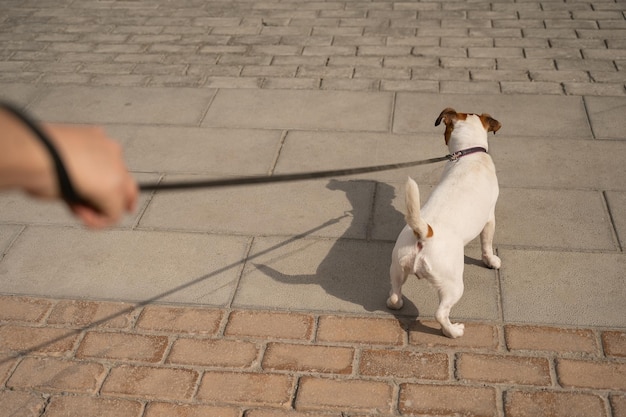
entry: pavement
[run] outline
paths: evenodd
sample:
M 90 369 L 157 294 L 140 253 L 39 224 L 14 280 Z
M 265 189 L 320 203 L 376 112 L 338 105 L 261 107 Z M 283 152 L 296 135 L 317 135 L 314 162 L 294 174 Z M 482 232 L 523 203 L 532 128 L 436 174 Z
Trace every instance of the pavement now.
M 444 338 L 432 317 L 437 304 L 436 291 L 414 278 L 405 285 L 405 307 L 397 313 L 386 309 L 390 252 L 403 223 L 402 187 L 407 175 L 415 178 L 425 199 L 439 179 L 442 164 L 325 180 L 180 192 L 143 193 L 137 211 L 116 227 L 102 232 L 85 231 L 61 204 L 35 201 L 15 192 L 0 195 L 0 416 L 114 416 L 118 417 L 199 416 L 510 416 L 625 417 L 626 409 L 626 4 L 620 1 L 433 1 L 163 0 L 0 0 L 0 97 L 13 101 L 43 121 L 100 124 L 123 145 L 129 167 L 140 183 L 286 173 L 356 167 L 418 160 L 446 155 L 442 131 L 433 122 L 444 107 L 493 115 L 504 127 L 489 141 L 500 184 L 495 245 L 503 264 L 499 272 L 482 267 L 477 241 L 466 247 L 464 297 L 452 311 L 452 320 L 466 323 L 466 335 L 456 340 Z

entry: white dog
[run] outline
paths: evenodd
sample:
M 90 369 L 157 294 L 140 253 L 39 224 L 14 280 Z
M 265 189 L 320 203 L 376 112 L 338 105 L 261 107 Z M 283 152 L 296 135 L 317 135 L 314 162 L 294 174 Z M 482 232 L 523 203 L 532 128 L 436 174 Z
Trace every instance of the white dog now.
M 400 309 L 403 305 L 401 289 L 409 274 L 426 279 L 437 289 L 440 303 L 435 315 L 445 335 L 452 338 L 463 336 L 465 326 L 460 323 L 452 324 L 449 318 L 450 310 L 460 299 L 463 293 L 464 246 L 480 234 L 483 261 L 488 267 L 498 269 L 502 263 L 494 253 L 492 244 L 495 227 L 495 206 L 499 191 L 494 164 L 488 153 L 488 132 L 500 130 L 501 124 L 486 113 L 481 115 L 460 113 L 447 107 L 436 120 L 435 127 L 443 120 L 446 126 L 445 142 L 450 152 L 449 159 L 444 169 L 441 180 L 421 210 L 418 186 L 410 177 L 407 182 L 405 194 L 407 210 L 406 218 L 407 226 L 401 231 L 393 251 L 390 271 L 391 289 L 387 304 L 390 309 Z

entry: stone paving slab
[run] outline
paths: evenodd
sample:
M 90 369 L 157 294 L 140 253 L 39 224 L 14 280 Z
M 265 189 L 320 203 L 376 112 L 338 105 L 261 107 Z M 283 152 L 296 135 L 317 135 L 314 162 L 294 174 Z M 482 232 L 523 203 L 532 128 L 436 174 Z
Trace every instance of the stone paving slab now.
M 335 180 L 279 184 L 256 187 L 252 186 L 218 189 L 210 192 L 166 193 L 157 193 L 139 224 L 139 228 L 159 228 L 250 235 L 306 235 L 330 237 L 340 237 L 364 239 L 369 221 L 369 211 L 374 189 L 373 182 L 355 182 Z M 167 179 L 180 181 L 181 177 L 171 176 Z
M 44 227 L 32 226 L 22 232 L 2 261 L 0 266 L 3 293 L 12 293 L 98 299 L 144 301 L 154 298 L 164 301 L 224 305 L 228 303 L 235 286 L 248 239 L 234 236 L 153 232 L 108 231 L 96 234 L 74 228 Z
M 488 113 L 502 122 L 502 129 L 495 135 L 518 135 L 522 133 L 527 137 L 593 138 L 582 98 L 578 97 L 571 97 L 527 95 L 485 95 L 481 94 L 469 95 L 450 95 L 406 93 L 397 93 L 393 131 L 399 133 L 430 132 L 441 109 L 452 107 L 461 112 Z M 554 113 L 558 108 L 558 114 Z
M 405 210 L 404 195 L 404 184 L 407 182 L 405 177 L 402 182 L 391 183 L 377 182 L 376 195 L 374 201 L 374 211 L 371 226 L 371 238 L 374 239 L 394 242 L 406 224 L 404 217 Z M 419 187 L 420 195 L 420 201 L 426 201 L 432 190 L 433 186 L 420 183 Z
M 593 141 L 586 139 L 573 140 L 569 138 L 545 136 L 536 138 L 503 132 L 489 137 L 490 150 L 496 163 L 499 182 L 502 186 L 554 188 L 622 189 L 625 184 L 615 179 L 626 175 L 624 164 L 614 156 L 624 154 L 626 148 L 621 141 Z M 280 173 L 296 172 L 320 169 L 333 169 L 339 166 L 348 168 L 353 167 L 419 160 L 443 155 L 448 152 L 443 142 L 443 133 L 433 126 L 428 126 L 429 133 L 396 134 L 333 132 L 288 131 L 275 172 Z M 421 184 L 437 184 L 444 164 L 434 164 L 412 168 L 361 175 L 354 177 L 387 182 L 403 181 L 409 174 Z
M 125 157 L 131 170 L 139 172 L 174 173 L 201 173 L 208 176 L 243 175 L 262 175 L 271 171 L 281 142 L 281 131 L 256 129 L 252 130 L 234 129 L 223 129 L 165 126 L 116 125 L 107 127 L 107 132 L 124 144 Z
M 626 129 L 626 122 L 624 116 L 626 105 L 626 99 L 617 97 L 586 97 L 585 101 L 588 111 L 592 128 L 597 139 L 611 139 L 624 140 L 624 132 Z
M 389 311 L 385 306 L 389 285 L 389 262 L 393 243 L 371 242 L 348 240 L 328 240 L 304 239 L 292 241 L 273 238 L 257 238 L 249 255 L 253 258 L 244 271 L 233 305 L 237 307 L 253 308 L 264 307 L 302 310 L 351 312 L 356 313 L 373 312 L 384 313 Z M 455 317 L 464 318 L 496 320 L 499 316 L 497 280 L 494 271 L 485 268 L 475 259 L 480 259 L 480 250 L 475 247 L 468 251 L 465 277 L 466 291 L 463 299 L 455 309 Z M 405 287 L 405 307 L 397 313 L 402 316 L 433 315 L 438 303 L 436 291 L 426 283 L 412 277 Z M 278 249 L 267 250 L 281 245 Z
M 431 133 L 403 135 L 385 133 L 355 132 L 343 132 L 289 131 L 286 137 L 275 169 L 275 173 L 291 173 L 295 172 L 336 169 L 338 167 L 351 168 L 375 165 L 382 165 L 426 159 L 446 155 L 448 151 L 444 144 L 443 135 L 435 134 L 436 129 L 431 129 Z M 384 182 L 404 181 L 409 175 L 421 183 L 433 184 L 438 181 L 443 169 L 443 163 L 352 176 L 349 179 L 369 179 Z
M 244 271 L 234 302 L 236 307 L 259 307 L 263 305 L 273 308 L 284 308 L 297 310 L 338 311 L 350 312 L 383 311 L 386 291 L 388 287 L 388 255 L 393 246 L 388 243 L 359 241 L 355 240 L 338 240 L 300 239 L 294 240 L 275 238 L 256 238 L 250 254 L 253 258 Z M 381 297 L 370 297 L 377 292 Z
M 493 156 L 497 171 L 499 184 L 505 187 L 523 187 L 553 189 L 625 190 L 626 182 L 617 180 L 626 176 L 626 169 L 619 155 L 626 155 L 626 147 L 622 141 L 576 140 L 547 136 L 535 138 L 520 136 L 516 134 L 507 135 L 501 134 L 490 138 L 490 152 Z
M 51 121 L 74 123 L 95 123 L 99 124 L 114 123 L 161 124 L 176 125 L 198 125 L 216 91 L 211 89 L 159 88 L 145 89 L 137 88 L 55 87 L 48 90 L 43 90 L 41 95 L 35 103 L 28 107 L 41 119 Z
M 589 251 L 616 251 L 618 247 L 611 222 L 602 193 L 593 191 L 502 188 L 496 209 L 497 235 L 498 244 L 553 249 Z
M 32 100 L 36 98 L 40 89 L 34 86 L 25 84 L 14 83 L 8 84 L 10 83 L 4 84 L 3 82 L 1 92 L 2 90 L 2 99 L 7 100 L 23 107 L 26 107 Z
M 218 92 L 203 122 L 202 126 L 242 128 L 289 129 L 320 130 L 388 131 L 391 114 L 391 104 L 394 96 L 389 93 L 376 94 L 357 92 L 318 91 L 264 90 L 233 90 L 225 89 Z
M 533 251 L 528 250 L 521 251 L 504 249 L 499 252 L 505 266 L 501 271 L 504 320 L 528 323 L 545 323 L 580 326 L 624 326 L 623 302 L 626 296 L 626 288 L 623 283 L 623 272 L 626 266 L 626 260 L 622 254 L 578 252 Z
M 512 188 L 501 187 L 499 199 L 496 208 L 496 245 L 508 246 L 539 247 L 549 250 L 618 251 L 619 247 L 605 198 L 602 193 L 594 191 Z M 372 223 L 372 238 L 395 242 L 398 233 L 404 226 L 404 199 L 403 195 L 404 183 L 378 183 L 375 211 Z M 420 200 L 426 201 L 433 186 L 420 187 Z

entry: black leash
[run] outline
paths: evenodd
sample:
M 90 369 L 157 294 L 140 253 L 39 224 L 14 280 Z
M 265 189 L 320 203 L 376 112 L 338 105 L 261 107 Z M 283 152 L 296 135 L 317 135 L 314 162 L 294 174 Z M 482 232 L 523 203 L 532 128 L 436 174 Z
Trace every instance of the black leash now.
M 141 191 L 165 190 L 178 190 L 202 188 L 212 188 L 272 183 L 298 181 L 353 175 L 400 169 L 449 160 L 449 156 L 444 156 L 425 160 L 383 165 L 321 171 L 287 174 L 281 174 L 269 176 L 260 175 L 258 176 L 227 178 L 209 180 L 187 181 L 159 183 L 143 183 L 139 185 Z
M 187 181 L 160 183 L 143 183 L 139 185 L 141 191 L 185 190 L 190 189 L 227 187 L 260 184 L 297 181 L 362 174 L 412 167 L 446 161 L 456 161 L 460 158 L 466 155 L 477 152 L 487 152 L 486 148 L 478 147 L 473 147 L 444 156 L 422 160 L 400 163 L 333 170 L 319 171 L 288 174 L 283 174 L 268 176 L 258 176 L 227 178 L 209 180 Z
M 488 152 L 484 147 L 474 147 L 443 156 L 422 160 L 400 163 L 343 169 L 287 174 L 253 176 L 191 181 L 167 182 L 154 182 L 140 183 L 138 188 L 142 191 L 167 191 L 240 186 L 309 180 L 316 179 L 354 175 L 393 170 L 447 161 L 456 161 L 463 156 L 477 152 Z M 64 200 L 70 204 L 83 204 L 90 205 L 75 190 L 59 154 L 50 140 L 34 121 L 19 109 L 5 102 L 0 102 L 0 107 L 6 109 L 25 124 L 29 128 L 48 150 L 54 162 L 61 192 Z

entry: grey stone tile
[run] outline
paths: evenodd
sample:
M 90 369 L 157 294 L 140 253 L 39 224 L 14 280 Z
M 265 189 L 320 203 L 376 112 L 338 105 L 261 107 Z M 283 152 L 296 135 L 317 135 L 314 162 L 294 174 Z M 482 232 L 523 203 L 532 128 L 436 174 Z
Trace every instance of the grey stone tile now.
M 596 191 L 506 188 L 502 187 L 496 208 L 496 230 L 495 239 L 496 245 L 507 245 L 549 248 L 559 248 L 567 250 L 598 250 L 613 251 L 617 249 L 612 233 L 610 220 L 605 208 L 602 194 Z
M 500 194 L 496 208 L 496 224 L 495 245 L 501 245 L 588 250 L 601 250 L 616 251 L 617 247 L 613 234 L 610 220 L 604 206 L 602 194 L 594 191 L 507 188 L 501 187 Z M 372 225 L 371 238 L 379 240 L 395 240 L 405 224 L 404 183 L 378 183 Z M 422 205 L 426 202 L 434 186 L 419 184 Z
M 585 101 L 594 134 L 599 139 L 613 139 L 626 140 L 626 97 L 585 97 Z
M 75 123 L 128 123 L 151 124 L 187 125 L 198 125 L 216 90 L 209 89 L 180 88 L 100 87 L 76 87 L 66 86 L 53 88 L 44 93 L 30 108 L 42 119 L 51 121 Z
M 260 130 L 220 129 L 165 126 L 147 126 L 126 125 L 109 127 L 108 132 L 125 141 L 125 155 L 130 169 L 137 171 L 168 173 L 201 173 L 221 175 L 259 175 L 267 173 L 271 168 L 280 143 L 281 131 Z
M 438 300 L 436 291 L 426 283 L 410 277 L 404 288 L 405 306 L 400 312 L 393 312 L 384 307 L 389 290 L 389 268 L 393 243 L 338 240 L 257 238 L 255 242 L 233 303 L 236 307 L 260 307 L 349 312 L 385 312 L 390 314 L 432 316 L 437 308 Z M 477 265 L 472 258 L 468 258 L 465 275 L 466 291 L 464 297 L 453 310 L 453 318 L 494 319 L 498 318 L 497 293 L 497 283 L 494 272 Z M 478 252 L 472 254 L 479 257 Z
M 392 244 L 350 240 L 331 240 L 280 238 L 257 238 L 232 305 L 239 307 L 265 307 L 327 311 L 347 311 L 351 312 L 376 311 L 384 311 L 386 296 L 389 290 L 388 276 L 389 260 Z
M 2 83 L 0 86 L 0 99 L 8 101 L 13 104 L 25 107 L 38 95 L 41 89 L 31 84 L 7 83 L 7 84 Z
M 0 194 L 0 222 L 27 224 L 50 224 L 74 226 L 81 225 L 78 219 L 72 214 L 65 204 L 58 201 L 53 201 L 41 200 L 30 197 L 20 192 L 8 192 Z M 140 214 L 148 203 L 149 198 L 149 194 L 140 194 L 137 204 L 137 209 L 134 213 L 126 215 L 120 224 L 115 227 L 123 228 L 132 228 L 138 219 Z M 158 175 L 142 174 L 133 174 L 137 181 L 157 181 Z
M 588 138 L 592 137 L 585 110 L 581 97 L 526 95 L 476 95 L 397 93 L 393 130 L 398 133 L 433 132 L 435 119 L 444 108 L 451 107 L 461 112 L 488 113 L 501 122 L 503 126 L 497 135 L 520 135 L 536 137 Z M 441 125 L 439 129 L 443 132 Z
M 14 225 L 0 224 L 0 259 L 13 241 L 17 235 L 22 229 L 22 226 Z
M 161 301 L 223 305 L 228 304 L 238 276 L 248 239 L 240 237 L 158 232 L 118 231 L 107 231 L 96 233 L 80 229 L 56 227 L 27 227 L 0 263 L 0 292 L 41 296 L 90 298 L 135 301 L 157 300 Z
M 399 234 L 406 224 L 404 217 L 406 209 L 404 197 L 405 189 L 405 181 L 396 183 L 385 183 L 381 182 L 377 183 L 373 219 L 371 228 L 371 238 L 377 240 L 395 241 Z M 422 183 L 418 184 L 420 195 L 421 206 L 426 202 L 434 186 Z
M 218 92 L 202 124 L 206 127 L 235 127 L 246 128 L 291 129 L 372 131 L 388 131 L 393 97 L 392 93 L 376 93 L 337 91 L 231 89 Z
M 366 181 L 357 181 L 325 180 L 258 186 L 249 186 L 180 193 L 163 193 L 157 192 L 140 223 L 140 227 L 203 231 L 252 235 L 296 235 L 303 234 L 316 236 L 335 237 L 365 238 L 367 226 L 369 219 L 374 189 L 374 183 Z M 171 176 L 172 181 L 190 177 Z
M 626 192 L 607 192 L 606 195 L 608 205 L 622 249 L 626 248 Z
M 623 327 L 626 314 L 626 288 L 623 275 L 626 268 L 626 257 L 622 254 L 613 254 L 570 252 L 503 250 L 499 252 L 502 259 L 501 275 L 504 319 L 508 322 L 537 323 L 580 326 L 606 326 Z
M 626 165 L 620 155 L 626 155 L 626 141 L 608 141 L 576 140 L 546 137 L 547 138 L 510 137 L 502 135 L 497 135 L 490 140 L 490 149 L 497 171 L 500 185 L 510 187 L 536 187 L 626 190 Z
M 285 140 L 275 171 L 279 173 L 289 173 L 306 171 L 329 170 L 389 164 L 427 159 L 446 155 L 448 151 L 444 143 L 443 135 L 402 135 L 381 133 L 290 131 Z M 405 181 L 409 174 L 418 181 L 431 183 L 438 182 L 444 163 L 438 163 L 410 168 L 358 175 L 358 179 L 370 179 L 387 182 L 396 181 Z

